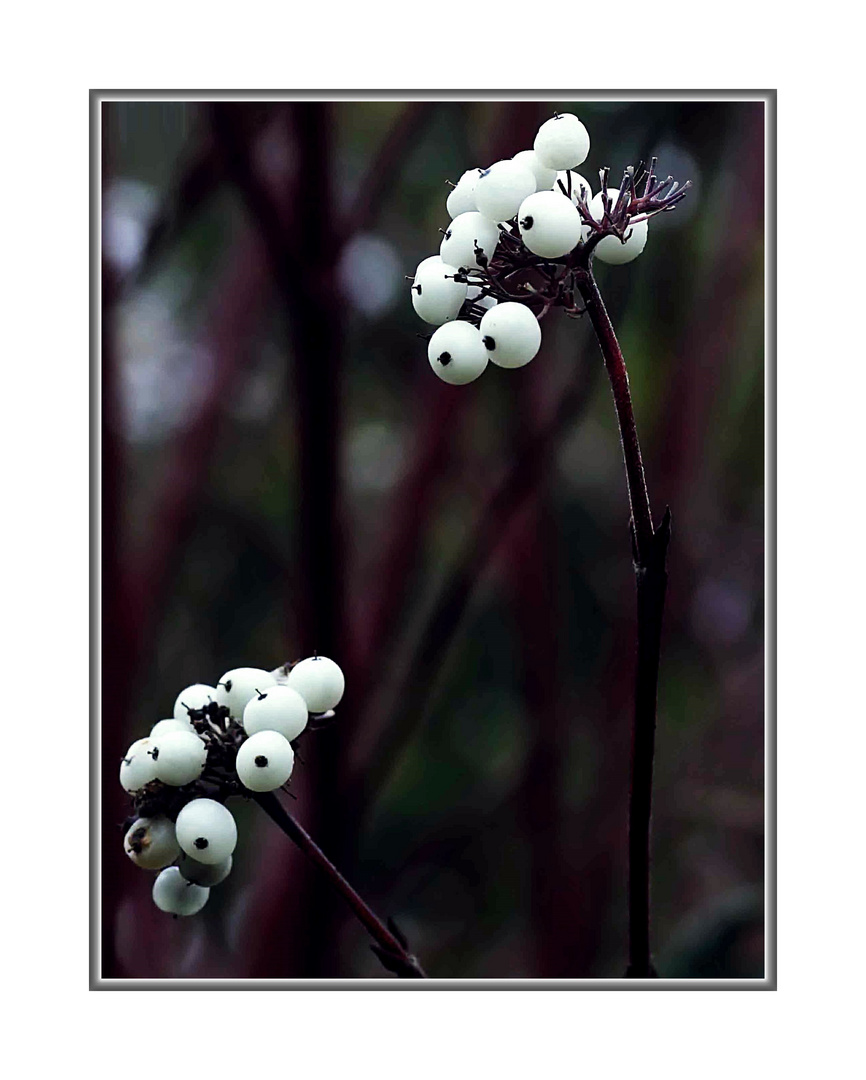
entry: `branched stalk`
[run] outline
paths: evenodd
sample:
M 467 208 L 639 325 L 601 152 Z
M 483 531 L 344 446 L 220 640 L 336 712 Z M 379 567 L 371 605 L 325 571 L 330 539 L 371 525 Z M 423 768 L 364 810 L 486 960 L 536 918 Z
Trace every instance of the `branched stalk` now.
M 386 926 L 331 862 L 300 824 L 283 806 L 273 792 L 252 795 L 254 799 L 286 835 L 290 838 L 309 860 L 324 873 L 334 890 L 344 898 L 356 916 L 376 942 L 370 946 L 385 968 L 403 978 L 427 978 L 426 974 L 415 956 L 408 951 L 407 942 L 391 919 Z
M 575 270 L 575 279 L 599 343 L 613 393 L 621 438 L 631 512 L 632 549 L 637 591 L 637 659 L 630 773 L 628 858 L 629 960 L 626 978 L 657 978 L 650 954 L 650 828 L 660 640 L 667 579 L 666 558 L 670 535 L 670 512 L 667 507 L 659 528 L 654 528 L 629 388 L 628 375 L 622 352 L 587 259 L 587 264 Z

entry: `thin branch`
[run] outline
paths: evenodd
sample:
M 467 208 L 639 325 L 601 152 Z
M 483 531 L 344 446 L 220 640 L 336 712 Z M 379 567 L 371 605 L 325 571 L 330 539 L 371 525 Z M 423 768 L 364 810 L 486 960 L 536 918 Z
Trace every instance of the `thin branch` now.
M 575 272 L 576 282 L 585 303 L 600 346 L 612 388 L 620 430 L 630 504 L 633 556 L 637 590 L 637 662 L 630 776 L 629 821 L 629 961 L 627 978 L 656 978 L 650 951 L 650 841 L 652 786 L 661 631 L 667 580 L 666 560 L 670 534 L 670 512 L 668 508 L 657 531 L 653 526 L 643 466 L 631 400 L 626 366 L 617 338 L 588 264 Z
M 616 335 L 591 270 L 583 269 L 575 272 L 575 279 L 599 342 L 613 393 L 619 426 L 625 464 L 632 521 L 634 525 L 639 563 L 645 549 L 649 551 L 653 536 L 652 518 L 643 465 L 630 394 L 627 369 Z
M 415 956 L 408 952 L 406 940 L 391 919 L 388 928 L 331 862 L 300 824 L 282 805 L 273 792 L 252 795 L 254 799 L 288 837 L 292 840 L 308 859 L 324 873 L 333 889 L 342 896 L 375 941 L 371 948 L 385 967 L 402 978 L 427 978 L 426 974 Z

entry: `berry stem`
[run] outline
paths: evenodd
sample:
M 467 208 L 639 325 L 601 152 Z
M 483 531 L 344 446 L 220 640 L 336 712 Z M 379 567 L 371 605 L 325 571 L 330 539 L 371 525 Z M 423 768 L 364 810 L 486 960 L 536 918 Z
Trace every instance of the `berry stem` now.
M 427 978 L 417 958 L 410 954 L 402 941 L 379 918 L 331 862 L 300 824 L 284 807 L 272 792 L 254 794 L 252 797 L 313 864 L 323 871 L 334 889 L 342 895 L 360 921 L 377 943 L 370 946 L 384 966 L 402 978 Z
M 629 961 L 626 978 L 657 978 L 651 957 L 650 940 L 650 840 L 652 787 L 661 632 L 667 580 L 666 558 L 670 535 L 670 512 L 667 508 L 658 530 L 653 524 L 625 362 L 610 319 L 588 263 L 575 271 L 575 280 L 596 333 L 612 388 L 621 437 L 631 514 L 632 549 L 637 591 L 637 658 L 631 756 L 628 828 L 628 855 Z

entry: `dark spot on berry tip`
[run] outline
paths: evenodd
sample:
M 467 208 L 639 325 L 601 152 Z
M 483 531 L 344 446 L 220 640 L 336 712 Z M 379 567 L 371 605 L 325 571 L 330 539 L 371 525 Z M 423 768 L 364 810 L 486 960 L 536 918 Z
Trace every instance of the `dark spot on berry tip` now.
M 495 340 L 491 336 L 487 335 L 482 338 L 483 346 L 489 351 L 494 351 L 496 347 Z
M 414 284 L 413 289 L 417 292 L 418 296 L 422 294 L 422 287 L 420 283 L 415 285 Z
M 197 837 L 194 842 L 194 846 L 199 850 L 203 850 L 209 846 L 209 841 L 204 837 Z
M 438 358 L 438 362 L 443 366 L 447 366 L 451 362 L 452 358 L 451 353 L 445 351 L 440 354 Z
M 140 840 L 144 838 L 146 834 L 146 827 L 142 826 L 133 831 L 131 839 L 134 840 Z
M 153 750 L 149 751 L 148 752 L 154 761 L 158 760 L 159 752 L 159 748 L 154 746 Z
M 263 755 L 257 755 L 254 760 L 255 766 L 262 768 L 267 767 L 269 763 L 267 757 Z
M 487 169 L 479 169 L 479 177 L 483 177 L 489 174 L 490 170 L 489 168 Z
M 531 215 L 526 217 L 519 222 L 521 229 L 531 229 L 533 225 L 533 218 Z
M 232 680 L 228 680 L 223 684 L 227 693 L 231 692 L 232 687 L 233 683 Z
M 452 232 L 450 228 L 445 232 L 444 237 L 446 240 L 451 238 Z

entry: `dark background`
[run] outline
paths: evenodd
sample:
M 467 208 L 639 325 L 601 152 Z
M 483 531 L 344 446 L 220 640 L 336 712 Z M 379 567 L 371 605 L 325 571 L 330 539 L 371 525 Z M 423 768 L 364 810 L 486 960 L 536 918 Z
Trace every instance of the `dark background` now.
M 103 977 L 385 977 L 364 931 L 256 806 L 233 803 L 241 834 L 233 872 L 198 917 L 171 921 L 150 902 L 151 877 L 124 858 L 118 825 L 129 811 L 116 772 L 124 748 L 167 714 L 179 689 L 241 665 L 272 667 L 318 650 L 342 664 L 348 687 L 334 726 L 307 739 L 291 808 L 379 913 L 394 916 L 433 977 L 620 977 L 626 964 L 626 813 L 635 620 L 625 483 L 610 392 L 590 325 L 550 314 L 540 356 L 516 372 L 491 367 L 470 387 L 448 387 L 433 376 L 403 276 L 438 248 L 448 179 L 531 146 L 536 127 L 555 110 L 578 112 L 593 142 L 582 172 L 598 190 L 597 169 L 659 155 L 658 173 L 694 183 L 678 210 L 652 222 L 646 251 L 631 265 L 595 269 L 627 360 L 654 513 L 670 504 L 674 528 L 660 683 L 654 814 L 653 941 L 662 977 L 763 976 L 764 800 L 764 105 L 690 102 L 409 103 L 389 102 L 195 104 L 144 101 L 103 105 Z

